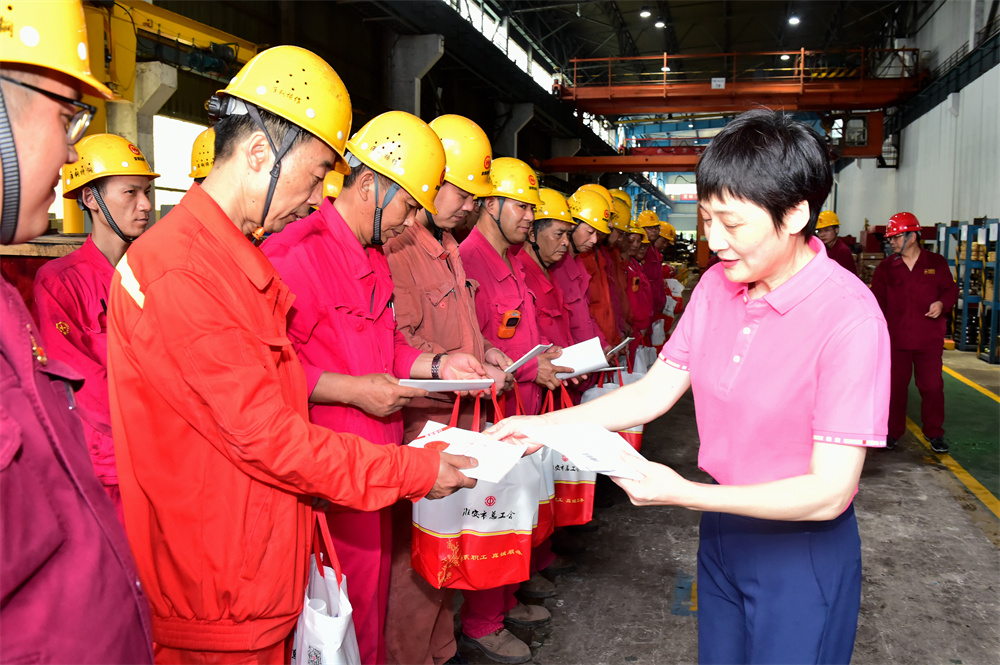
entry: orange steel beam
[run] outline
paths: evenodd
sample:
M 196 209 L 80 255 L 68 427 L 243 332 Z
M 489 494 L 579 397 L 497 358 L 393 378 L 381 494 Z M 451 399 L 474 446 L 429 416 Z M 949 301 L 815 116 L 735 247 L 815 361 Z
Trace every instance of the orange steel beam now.
M 696 154 L 674 155 L 626 155 L 562 157 L 541 161 L 538 166 L 541 171 L 549 173 L 571 172 L 575 173 L 584 172 L 608 173 L 627 172 L 694 172 L 700 156 Z
M 823 79 L 794 84 L 761 82 L 727 82 L 726 89 L 712 89 L 709 83 L 683 83 L 663 85 L 625 85 L 578 87 L 558 86 L 560 99 L 574 103 L 578 109 L 597 115 L 619 115 L 649 113 L 704 112 L 741 112 L 761 105 L 773 108 L 807 111 L 874 109 L 891 106 L 918 90 L 916 79 L 853 80 L 845 79 Z

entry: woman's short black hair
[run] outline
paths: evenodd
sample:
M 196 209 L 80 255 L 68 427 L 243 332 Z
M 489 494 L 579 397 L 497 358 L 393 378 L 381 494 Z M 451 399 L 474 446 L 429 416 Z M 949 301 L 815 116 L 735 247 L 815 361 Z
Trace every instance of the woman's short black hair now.
M 832 186 L 832 173 L 825 141 L 815 130 L 785 114 L 767 109 L 755 109 L 739 116 L 731 122 L 712 140 L 699 161 L 696 172 L 698 202 L 733 197 L 759 206 L 770 214 L 776 231 L 782 230 L 786 214 L 803 200 L 809 203 L 810 219 L 802 231 L 806 241 L 813 236 L 818 216 Z
M 216 161 L 223 161 L 230 156 L 238 143 L 260 128 L 252 117 L 247 114 L 237 114 L 227 116 L 217 121 L 214 126 L 215 134 L 214 148 Z M 313 138 L 313 134 L 298 127 L 289 121 L 257 106 L 260 116 L 276 148 L 281 145 L 288 131 L 299 128 L 299 133 L 289 149 L 289 153 L 309 138 Z

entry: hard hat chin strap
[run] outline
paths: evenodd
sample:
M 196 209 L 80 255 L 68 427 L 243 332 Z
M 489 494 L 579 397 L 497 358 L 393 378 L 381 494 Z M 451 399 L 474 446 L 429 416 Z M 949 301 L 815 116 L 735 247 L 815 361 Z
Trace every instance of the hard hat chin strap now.
M 400 188 L 398 183 L 393 182 L 386 191 L 384 200 L 380 203 L 379 200 L 379 183 L 380 177 L 377 172 L 372 171 L 374 179 L 375 211 L 374 211 L 373 234 L 371 240 L 371 244 L 375 246 L 382 246 L 384 242 L 381 236 L 381 220 L 383 209 L 388 206 Z
M 120 229 L 112 217 L 97 187 L 93 185 L 90 189 L 107 222 L 116 235 L 127 244 L 131 243 L 136 239 L 125 235 Z
M 569 239 L 571 247 L 575 255 L 579 255 L 581 253 L 576 244 L 574 238 L 574 234 L 572 231 L 569 235 Z M 575 233 L 575 226 L 573 230 Z
M 430 212 L 425 210 L 426 217 L 431 227 L 433 235 L 438 242 L 442 242 L 444 230 L 436 225 L 433 216 Z
M 504 204 L 508 198 L 504 197 L 496 197 L 499 202 L 499 206 L 497 216 L 494 217 L 487 208 L 487 213 L 495 222 L 501 235 L 510 246 L 514 244 L 505 234 L 500 221 Z
M 282 141 L 281 147 L 277 149 L 256 107 L 251 104 L 246 104 L 247 112 L 262 131 L 265 136 L 274 155 L 274 163 L 270 173 L 270 181 L 259 228 L 253 235 L 255 245 L 259 244 L 263 237 L 263 230 L 271 202 L 281 171 L 281 160 L 287 153 L 302 130 L 294 125 L 287 131 Z
M 902 256 L 902 254 L 906 247 L 909 232 L 905 232 L 901 235 L 903 235 L 903 242 L 898 252 L 895 252 L 899 255 Z
M 544 270 L 548 271 L 549 269 L 555 263 L 546 263 L 541 254 L 539 246 L 537 242 L 538 234 L 538 221 L 534 221 L 532 230 L 536 240 L 531 240 L 529 235 L 529 242 L 535 254 L 540 265 Z
M 0 87 L 0 165 L 2 165 L 2 182 L 3 188 L 2 211 L 0 218 L 0 244 L 7 245 L 13 241 L 16 231 L 19 213 L 20 195 L 20 177 L 19 166 L 13 131 L 7 111 L 2 89 Z

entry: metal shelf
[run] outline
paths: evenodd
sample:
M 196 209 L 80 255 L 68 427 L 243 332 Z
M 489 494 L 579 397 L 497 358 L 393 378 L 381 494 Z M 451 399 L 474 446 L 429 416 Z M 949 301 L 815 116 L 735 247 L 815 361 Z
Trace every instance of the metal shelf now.
M 961 291 L 955 313 L 957 326 L 954 334 L 957 349 L 964 351 L 974 351 L 979 358 L 993 364 L 1000 362 L 998 351 L 998 332 L 1000 328 L 1000 283 L 997 279 L 1000 274 L 1000 245 L 997 241 L 1000 224 L 997 219 L 981 219 L 977 224 L 962 223 L 957 227 L 938 225 L 937 237 L 939 250 L 954 270 L 956 281 L 961 282 Z M 986 276 L 991 272 L 993 277 L 992 293 L 983 292 L 979 295 L 969 294 L 971 271 L 979 271 L 985 289 Z M 993 251 L 993 261 L 972 260 L 972 242 L 977 242 L 981 230 L 984 234 L 987 253 Z M 979 314 L 980 325 L 973 344 L 967 333 L 971 314 Z M 963 255 L 950 259 L 950 243 L 961 241 L 964 235 Z

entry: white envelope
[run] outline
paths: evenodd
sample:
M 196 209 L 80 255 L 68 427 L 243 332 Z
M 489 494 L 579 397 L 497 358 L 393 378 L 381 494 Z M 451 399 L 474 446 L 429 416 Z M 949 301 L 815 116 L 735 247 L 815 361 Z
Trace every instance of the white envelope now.
M 486 390 L 494 383 L 493 379 L 455 380 L 413 379 L 402 379 L 398 382 L 401 386 L 417 388 L 437 393 L 471 391 Z
M 544 352 L 552 346 L 552 344 L 539 344 L 504 370 L 507 373 L 511 373 L 518 369 L 523 365 Z
M 621 461 L 621 454 L 625 453 L 641 459 L 646 459 L 637 452 L 618 434 L 591 423 L 575 423 L 560 425 L 529 425 L 523 427 L 523 433 L 532 440 L 555 450 L 568 458 L 581 470 L 598 472 L 606 475 L 639 480 L 642 475 Z
M 564 380 L 586 374 L 596 370 L 609 367 L 598 337 L 594 337 L 584 342 L 563 348 L 561 355 L 552 362 L 556 365 L 573 368 L 573 373 L 556 373 L 556 379 Z
M 524 453 L 527 446 L 498 441 L 482 434 L 462 429 L 450 427 L 430 420 L 422 431 L 420 437 L 408 444 L 416 448 L 429 448 L 457 455 L 465 455 L 476 459 L 479 465 L 474 468 L 461 470 L 466 476 L 488 482 L 498 482 L 515 466 Z
M 626 347 L 634 338 L 632 337 L 628 337 L 608 353 L 608 357 L 613 357 L 620 351 Z

